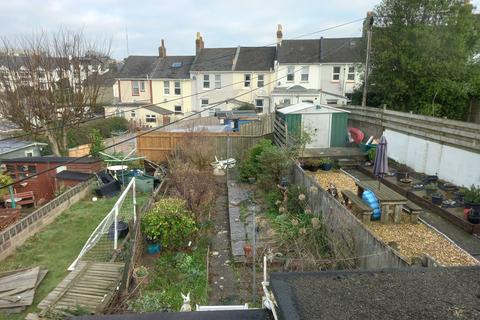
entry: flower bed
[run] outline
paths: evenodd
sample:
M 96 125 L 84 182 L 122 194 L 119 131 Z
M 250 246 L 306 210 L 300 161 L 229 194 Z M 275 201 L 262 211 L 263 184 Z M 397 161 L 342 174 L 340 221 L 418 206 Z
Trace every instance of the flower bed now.
M 454 266 L 477 265 L 478 261 L 457 247 L 436 231 L 421 223 L 417 224 L 411 224 L 406 222 L 405 215 L 403 215 L 401 224 L 383 224 L 378 221 L 372 221 L 367 227 L 386 243 L 395 242 L 398 251 L 408 259 L 425 254 L 429 254 L 441 264 L 445 266 Z M 352 178 L 340 171 L 332 171 L 328 172 L 318 172 L 313 174 L 321 186 L 326 189 L 329 183 L 334 183 L 339 191 L 344 190 L 350 190 L 356 193 L 356 185 Z

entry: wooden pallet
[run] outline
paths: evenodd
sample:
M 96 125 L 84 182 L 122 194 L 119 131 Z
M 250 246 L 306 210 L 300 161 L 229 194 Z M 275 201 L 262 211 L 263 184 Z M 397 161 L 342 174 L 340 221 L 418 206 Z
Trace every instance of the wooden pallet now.
M 80 307 L 87 310 L 92 313 L 96 313 L 101 312 L 112 296 L 121 279 L 124 263 L 105 263 L 79 262 L 75 270 L 70 273 L 38 306 L 42 310 L 52 309 L 59 310 L 74 310 Z

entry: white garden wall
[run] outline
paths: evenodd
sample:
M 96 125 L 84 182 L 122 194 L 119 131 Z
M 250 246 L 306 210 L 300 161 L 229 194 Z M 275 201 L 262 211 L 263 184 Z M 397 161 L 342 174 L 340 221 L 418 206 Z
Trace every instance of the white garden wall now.
M 399 163 L 407 165 L 416 171 L 428 174 L 437 174 L 439 178 L 450 182 L 460 186 L 480 185 L 480 154 L 449 146 L 395 131 L 387 128 L 384 132 L 388 142 L 388 156 Z

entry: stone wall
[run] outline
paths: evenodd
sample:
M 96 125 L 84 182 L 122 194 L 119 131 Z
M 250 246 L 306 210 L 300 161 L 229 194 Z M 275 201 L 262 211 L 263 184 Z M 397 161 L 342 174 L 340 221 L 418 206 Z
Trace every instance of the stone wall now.
M 0 233 L 0 261 L 13 253 L 15 249 L 23 244 L 26 240 L 44 227 L 49 224 L 66 209 L 83 198 L 90 190 L 90 186 L 94 183 L 93 179 L 79 184 L 65 192 L 48 203 L 39 208 L 13 225 L 10 226 Z
M 326 226 L 334 251 L 339 258 L 352 263 L 356 268 L 363 269 L 396 268 L 410 266 L 406 259 L 369 231 L 362 222 L 358 219 L 320 186 L 313 178 L 309 176 L 298 166 L 293 169 L 292 182 L 298 185 L 302 185 L 307 187 L 310 204 L 312 211 L 321 216 Z

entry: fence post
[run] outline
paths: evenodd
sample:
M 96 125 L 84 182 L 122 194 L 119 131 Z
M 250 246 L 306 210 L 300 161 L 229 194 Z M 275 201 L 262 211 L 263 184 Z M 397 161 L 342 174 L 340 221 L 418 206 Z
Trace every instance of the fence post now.
M 114 225 L 114 249 L 117 250 L 118 228 L 118 223 L 117 221 L 118 217 L 119 209 L 117 204 L 115 204 Z
M 133 215 L 134 225 L 135 225 L 137 218 L 136 198 L 136 180 L 134 176 L 133 179 L 132 187 L 133 197 Z

